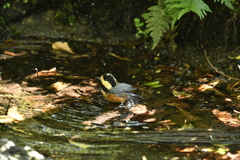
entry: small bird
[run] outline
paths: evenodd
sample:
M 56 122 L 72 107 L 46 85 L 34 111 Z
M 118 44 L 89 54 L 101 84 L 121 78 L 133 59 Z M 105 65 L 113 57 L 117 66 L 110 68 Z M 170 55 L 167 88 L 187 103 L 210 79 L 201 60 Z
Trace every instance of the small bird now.
M 136 90 L 136 88 L 129 84 L 123 83 L 118 83 L 114 76 L 110 73 L 106 73 L 99 77 L 98 78 L 101 82 L 102 83 L 102 87 L 101 91 L 104 96 L 108 101 L 113 102 L 117 102 L 121 103 L 126 101 L 127 100 L 132 100 L 133 97 L 140 97 L 130 91 Z

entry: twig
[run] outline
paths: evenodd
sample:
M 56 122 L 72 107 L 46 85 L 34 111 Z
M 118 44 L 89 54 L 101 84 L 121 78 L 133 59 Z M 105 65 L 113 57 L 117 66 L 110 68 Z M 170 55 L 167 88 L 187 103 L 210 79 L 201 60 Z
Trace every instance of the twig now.
M 204 54 L 209 64 L 215 71 L 223 76 L 236 80 L 240 81 L 240 79 L 233 77 L 227 75 L 217 70 L 212 64 L 207 56 L 207 54 L 206 50 L 204 50 Z
M 110 55 L 121 60 L 129 61 L 131 60 L 125 57 L 121 57 L 113 53 L 107 53 Z

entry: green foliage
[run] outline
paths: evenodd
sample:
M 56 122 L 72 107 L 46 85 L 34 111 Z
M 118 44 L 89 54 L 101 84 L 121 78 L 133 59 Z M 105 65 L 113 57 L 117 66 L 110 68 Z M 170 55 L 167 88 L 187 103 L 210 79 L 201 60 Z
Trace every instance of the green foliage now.
M 167 0 L 164 2 L 168 4 L 167 7 L 168 12 L 172 19 L 171 26 L 172 30 L 175 25 L 176 21 L 178 20 L 184 15 L 188 12 L 192 11 L 193 12 L 197 14 L 201 20 L 207 15 L 207 12 L 211 12 L 211 11 L 207 4 L 205 3 L 201 0 Z
M 234 10 L 234 8 L 232 4 L 233 0 L 214 0 L 214 2 L 221 2 L 221 4 L 223 4 L 229 8 L 229 9 Z
M 60 11 L 60 10 L 56 12 L 54 18 L 55 18 L 64 23 L 66 23 L 70 25 L 73 25 L 75 23 L 76 19 L 75 15 L 68 15 L 68 13 L 66 12 Z
M 142 16 L 145 20 L 145 23 L 140 21 L 140 19 L 136 18 L 134 19 L 134 23 L 136 27 L 138 32 L 136 35 L 136 37 L 140 38 L 142 34 L 145 37 L 147 37 L 146 33 L 150 35 L 153 41 L 152 49 L 154 49 L 158 44 L 162 37 L 167 35 L 166 39 L 169 39 L 172 44 L 175 44 L 174 41 L 176 34 L 174 33 L 177 27 L 175 24 L 179 20 L 187 13 L 189 12 L 193 12 L 198 15 L 201 20 L 207 15 L 207 12 L 212 12 L 207 4 L 202 0 L 158 0 L 158 4 L 148 8 L 149 11 L 146 15 L 144 12 L 145 18 Z M 233 4 L 234 0 L 214 0 L 214 2 L 219 2 L 224 5 L 228 7 L 229 9 L 234 10 Z M 173 51 L 174 49 L 177 46 L 173 46 Z M 170 26 L 171 23 L 171 28 Z
M 6 25 L 4 18 L 1 16 L 0 17 L 0 26 L 2 27 Z
M 147 26 L 146 24 L 147 31 L 150 35 L 152 37 L 153 41 L 152 49 L 154 49 L 156 47 L 164 33 L 169 29 L 169 23 L 167 19 L 169 17 L 165 16 L 165 12 L 163 10 L 160 6 L 160 3 L 158 3 L 158 5 L 153 6 L 147 9 L 151 12 L 148 13 L 149 18 L 146 21 Z
M 161 85 L 159 81 L 153 81 L 155 82 L 150 82 L 142 84 L 142 85 L 149 86 L 153 88 L 158 88 L 163 86 L 162 83 Z
M 134 35 L 138 38 L 140 38 L 142 34 L 145 38 L 148 36 L 148 32 L 146 31 L 144 27 L 145 23 L 143 22 L 141 22 L 140 18 L 134 18 L 134 24 L 137 30 L 137 33 Z M 146 14 L 148 13 L 144 13 L 143 12 L 142 17 L 145 21 L 150 17 Z
M 4 10 L 5 9 L 10 8 L 11 4 L 9 3 L 5 3 L 7 4 L 3 5 Z
M 72 15 L 68 16 L 68 22 L 71 26 L 72 25 L 75 23 L 76 19 L 75 15 Z

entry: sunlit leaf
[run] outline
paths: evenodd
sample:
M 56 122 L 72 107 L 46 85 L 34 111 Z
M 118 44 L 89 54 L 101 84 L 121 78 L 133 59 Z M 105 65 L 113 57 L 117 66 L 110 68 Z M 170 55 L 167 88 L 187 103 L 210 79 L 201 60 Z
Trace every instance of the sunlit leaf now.
M 11 123 L 15 121 L 15 119 L 9 116 L 5 115 L 0 115 L 0 123 Z
M 21 120 L 20 121 L 25 119 L 24 115 L 20 113 L 19 114 L 18 107 L 12 107 L 8 109 L 8 114 L 7 112 L 8 116 L 9 116 L 17 120 Z
M 227 56 L 229 57 L 227 58 L 234 59 L 240 59 L 240 55 L 236 57 Z
M 144 83 L 143 85 L 149 86 L 158 85 L 159 83 L 159 81 L 156 81 L 152 82 Z
M 52 48 L 55 49 L 66 51 L 70 53 L 74 54 L 74 53 L 69 46 L 67 42 L 56 42 L 52 44 Z
M 158 88 L 164 86 L 160 84 L 151 86 L 153 88 Z
M 14 56 L 15 56 L 15 53 L 7 51 L 2 52 L 7 55 Z
M 217 150 L 217 154 L 218 153 L 222 155 L 226 154 L 229 150 L 230 149 L 224 148 L 220 148 Z
M 194 147 L 189 147 L 179 150 L 179 152 L 184 152 L 182 153 L 186 152 L 184 153 L 189 152 L 195 152 L 196 150 L 196 148 Z
M 53 90 L 56 92 L 57 91 L 59 91 L 63 89 L 69 85 L 69 84 L 64 83 L 64 82 L 59 81 L 57 82 L 56 82 L 51 85 L 47 87 L 48 89 Z

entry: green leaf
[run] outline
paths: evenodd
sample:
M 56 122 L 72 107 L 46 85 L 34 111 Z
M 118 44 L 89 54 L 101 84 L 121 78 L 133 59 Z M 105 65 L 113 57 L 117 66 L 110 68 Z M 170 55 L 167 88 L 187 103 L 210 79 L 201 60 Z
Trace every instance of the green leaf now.
M 149 8 L 147 9 L 151 12 L 148 13 L 149 18 L 146 21 L 146 26 L 147 30 L 151 37 L 152 37 L 153 41 L 152 49 L 153 49 L 157 46 L 163 35 L 166 31 L 170 29 L 169 23 L 167 19 L 166 18 L 164 10 L 161 9 L 159 5 L 156 5 Z
M 233 3 L 232 5 L 232 0 L 214 0 L 214 2 L 221 2 L 221 4 L 223 4 L 229 8 L 230 9 L 234 10 Z
M 149 17 L 147 13 L 143 13 L 142 16 L 146 21 Z
M 158 88 L 164 86 L 160 84 L 151 86 L 153 88 Z
M 134 22 L 136 23 L 140 23 L 140 19 L 138 18 L 134 18 Z
M 158 84 L 161 82 L 157 81 L 153 81 L 155 82 L 150 82 L 142 84 L 142 85 L 149 86 L 153 88 L 158 88 L 164 86 L 162 84 Z
M 199 16 L 200 19 L 203 19 L 207 14 L 207 12 L 211 12 L 211 11 L 207 4 L 201 0 L 166 0 L 165 3 L 167 3 L 167 10 L 168 12 L 172 18 L 171 26 L 172 30 L 177 20 L 179 20 L 182 16 L 191 11 L 195 13 Z
M 181 10 L 178 15 L 178 19 L 177 17 L 178 21 L 182 16 L 188 12 L 190 12 L 189 8 L 184 8 L 186 9 Z
M 159 81 L 153 81 L 155 82 L 150 82 L 142 84 L 143 85 L 151 86 L 156 85 L 160 84 L 159 83 Z

